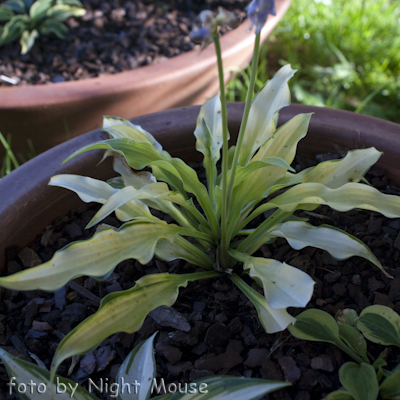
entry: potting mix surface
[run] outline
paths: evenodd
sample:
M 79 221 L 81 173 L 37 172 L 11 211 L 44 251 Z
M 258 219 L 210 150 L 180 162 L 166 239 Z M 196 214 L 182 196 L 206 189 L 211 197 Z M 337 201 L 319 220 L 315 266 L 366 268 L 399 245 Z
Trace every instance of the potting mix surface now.
M 19 85 L 28 85 L 63 82 L 107 75 L 161 62 L 195 48 L 188 35 L 199 24 L 198 15 L 200 11 L 206 9 L 217 10 L 218 6 L 222 6 L 229 10 L 234 11 L 240 16 L 245 17 L 244 7 L 248 4 L 248 0 L 175 0 L 165 1 L 143 0 L 113 0 L 109 1 L 99 0 L 82 0 L 82 4 L 87 11 L 86 16 L 79 18 L 71 18 L 66 21 L 70 33 L 68 41 L 61 40 L 54 35 L 41 35 L 29 53 L 25 55 L 20 54 L 21 49 L 19 39 L 0 48 L 0 74 L 12 79 Z M 0 80 L 0 86 L 10 86 L 10 84 Z M 221 33 L 226 32 L 228 28 L 224 28 Z

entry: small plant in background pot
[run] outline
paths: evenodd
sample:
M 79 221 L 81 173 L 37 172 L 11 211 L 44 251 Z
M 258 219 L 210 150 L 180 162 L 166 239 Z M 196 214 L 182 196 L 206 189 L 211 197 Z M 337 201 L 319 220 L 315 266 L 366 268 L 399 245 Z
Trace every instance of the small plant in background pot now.
M 30 51 L 39 35 L 43 35 L 54 34 L 61 39 L 66 40 L 68 37 L 68 27 L 62 22 L 71 17 L 80 17 L 85 15 L 86 11 L 79 0 L 6 0 L 0 7 L 0 46 L 4 45 L 20 38 L 21 50 L 21 54 L 25 54 Z
M 147 314 L 160 305 L 172 306 L 177 299 L 179 288 L 193 281 L 214 278 L 228 278 L 253 302 L 266 333 L 280 332 L 297 320 L 287 312 L 287 307 L 305 307 L 312 296 L 314 283 L 311 277 L 300 270 L 280 261 L 253 256 L 262 245 L 283 237 L 295 250 L 310 246 L 326 250 L 334 257 L 341 260 L 358 255 L 373 263 L 387 275 L 379 261 L 363 242 L 345 232 L 327 225 L 315 227 L 292 214 L 297 210 L 313 210 L 323 204 L 341 212 L 357 208 L 380 212 L 387 217 L 400 217 L 400 197 L 382 194 L 368 185 L 358 183 L 382 154 L 374 148 L 350 151 L 343 159 L 325 162 L 296 174 L 291 165 L 294 159 L 298 142 L 306 135 L 311 114 L 300 114 L 276 130 L 278 111 L 290 103 L 290 94 L 287 82 L 295 72 L 289 65 L 284 66 L 254 97 L 261 29 L 268 15 L 275 13 L 273 1 L 253 0 L 248 7 L 249 18 L 256 27 L 255 43 L 249 89 L 243 117 L 236 145 L 228 148 L 229 137 L 222 63 L 218 34 L 219 24 L 234 26 L 238 23 L 234 15 L 220 8 L 216 16 L 208 10 L 200 14 L 203 26 L 191 36 L 204 47 L 215 42 L 220 80 L 220 93 L 207 101 L 201 109 L 195 131 L 196 147 L 204 156 L 206 185 L 200 182 L 195 171 L 181 160 L 170 156 L 148 131 L 121 118 L 105 117 L 103 127 L 110 139 L 87 146 L 72 154 L 68 159 L 91 149 L 105 149 L 108 156 L 114 156 L 114 169 L 120 176 L 105 182 L 86 177 L 71 175 L 55 175 L 49 184 L 74 190 L 83 201 L 104 204 L 87 226 L 92 227 L 113 212 L 124 224 L 118 229 L 103 225 L 91 239 L 72 243 L 56 253 L 51 260 L 39 266 L 0 279 L 0 285 L 11 290 L 41 290 L 56 291 L 72 279 L 85 275 L 101 280 L 108 277 L 120 261 L 133 258 L 145 265 L 155 256 L 162 260 L 183 259 L 202 269 L 190 274 L 160 273 L 141 277 L 132 289 L 104 296 L 98 311 L 75 328 L 60 342 L 53 360 L 50 373 L 44 373 L 50 386 L 54 381 L 57 368 L 68 357 L 87 353 L 112 334 L 123 331 L 129 333 L 139 330 Z M 243 399 L 257 398 L 262 392 L 255 392 L 257 385 L 241 379 L 238 385 L 253 387 L 242 391 Z M 150 208 L 168 214 L 176 223 L 168 223 L 154 216 Z M 254 222 L 258 216 L 269 210 L 275 211 L 255 228 Z M 248 284 L 249 276 L 265 290 L 263 296 Z M 6 364 L 16 361 L 2 351 L 1 356 Z M 225 391 L 206 398 L 225 398 Z M 221 173 L 216 169 L 222 150 Z M 227 390 L 231 393 L 235 387 L 232 383 Z M 24 371 L 30 367 L 19 362 Z M 261 385 L 272 384 L 267 381 L 259 381 Z M 213 378 L 208 382 L 217 382 L 220 378 Z M 147 166 L 152 172 L 142 171 Z

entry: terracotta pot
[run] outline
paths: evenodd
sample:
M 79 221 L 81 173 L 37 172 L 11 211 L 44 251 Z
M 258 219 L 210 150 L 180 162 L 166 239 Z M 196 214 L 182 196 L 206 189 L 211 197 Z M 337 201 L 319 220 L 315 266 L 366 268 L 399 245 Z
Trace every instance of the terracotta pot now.
M 84 145 L 107 138 L 100 130 L 95 130 L 64 143 L 27 162 L 0 181 L 0 216 L 2 223 L 0 234 L 0 273 L 5 269 L 5 249 L 14 246 L 23 247 L 33 242 L 36 236 L 43 231 L 56 217 L 64 215 L 69 211 L 82 205 L 82 201 L 74 193 L 64 189 L 48 186 L 49 179 L 54 175 L 64 173 L 85 175 L 101 179 L 105 179 L 115 176 L 110 159 L 98 165 L 103 153 L 102 151 L 91 151 L 83 154 L 62 165 L 63 160 L 76 150 Z M 369 147 L 373 146 L 384 153 L 376 165 L 386 170 L 389 177 L 400 186 L 400 125 L 375 118 L 338 110 L 299 105 L 294 104 L 280 111 L 279 125 L 284 123 L 299 113 L 313 112 L 308 135 L 299 143 L 299 154 L 312 158 L 317 154 L 331 151 L 336 152 L 334 144 L 350 149 Z M 198 105 L 192 107 L 176 109 L 143 116 L 132 119 L 134 123 L 142 126 L 154 135 L 171 154 L 189 161 L 201 160 L 201 154 L 195 151 L 195 139 L 193 134 L 199 109 Z M 229 128 L 233 141 L 239 129 L 243 108 L 242 102 L 228 105 Z
M 27 152 L 27 140 L 31 139 L 38 154 L 73 137 L 100 127 L 103 115 L 117 115 L 124 118 L 129 118 L 171 108 L 203 103 L 208 98 L 218 92 L 218 78 L 214 48 L 211 44 L 204 51 L 194 50 L 172 58 L 163 63 L 139 68 L 134 70 L 101 77 L 53 84 L 22 87 L 8 87 L 0 88 L 0 131 L 3 135 L 12 134 L 12 147 L 15 152 Z M 244 68 L 251 60 L 255 33 L 249 30 L 249 23 L 247 19 L 240 27 L 223 36 L 221 42 L 225 68 L 234 67 Z M 276 0 L 276 16 L 270 16 L 262 32 L 262 40 L 266 39 L 282 17 L 289 6 L 291 0 Z M 0 148 L 0 155 L 5 152 Z

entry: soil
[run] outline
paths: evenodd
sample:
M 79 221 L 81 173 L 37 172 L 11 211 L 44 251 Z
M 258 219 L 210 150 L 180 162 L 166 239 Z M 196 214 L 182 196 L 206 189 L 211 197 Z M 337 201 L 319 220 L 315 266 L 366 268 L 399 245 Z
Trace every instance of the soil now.
M 83 0 L 82 2 L 87 12 L 83 18 L 71 18 L 66 22 L 70 32 L 69 40 L 64 41 L 53 35 L 40 35 L 30 53 L 21 56 L 19 40 L 0 47 L 0 74 L 15 80 L 20 85 L 53 83 L 82 79 L 129 70 L 151 64 L 162 62 L 169 58 L 190 50 L 196 46 L 189 40 L 189 34 L 198 24 L 197 16 L 201 10 L 208 9 L 217 10 L 217 6 L 222 6 L 244 17 L 244 7 L 248 4 L 247 0 L 171 0 L 167 2 L 154 0 L 114 0 L 110 1 L 98 0 Z M 10 86 L 0 78 L 0 86 Z M 227 32 L 226 27 L 221 33 Z
M 147 317 L 142 328 L 135 334 L 118 333 L 103 342 L 90 354 L 80 357 L 69 377 L 87 388 L 88 378 L 99 384 L 101 378 L 107 378 L 111 383 L 121 363 L 131 349 L 157 331 L 155 344 L 158 378 L 164 378 L 165 382 L 186 383 L 211 375 L 230 375 L 290 381 L 294 386 L 271 394 L 263 399 L 296 400 L 321 399 L 330 392 L 339 388 L 338 368 L 350 358 L 334 346 L 323 343 L 302 341 L 292 337 L 287 331 L 268 335 L 260 324 L 254 306 L 227 278 L 192 283 L 180 290 L 179 298 L 168 314 L 155 310 Z M 255 255 L 278 259 L 307 272 L 316 282 L 314 294 L 307 308 L 319 308 L 333 315 L 339 310 L 350 307 L 358 312 L 372 304 L 386 305 L 400 314 L 400 269 L 398 265 L 400 253 L 400 220 L 388 219 L 376 213 L 359 210 L 340 213 L 325 207 L 320 207 L 313 212 L 296 212 L 297 216 L 307 217 L 313 225 L 329 224 L 345 230 L 357 237 L 367 244 L 394 279 L 387 279 L 375 266 L 358 256 L 345 261 L 337 261 L 324 251 L 308 247 L 300 251 L 292 250 L 283 238 L 270 245 L 264 245 Z M 164 272 L 183 273 L 192 272 L 196 268 L 181 260 L 167 263 L 154 259 L 144 267 L 132 259 L 121 263 L 106 281 L 100 282 L 82 276 L 54 294 L 39 291 L 19 292 L 0 289 L 0 346 L 13 354 L 33 362 L 38 359 L 48 367 L 58 343 L 71 329 L 97 309 L 101 298 L 108 293 L 133 287 L 135 281 L 145 274 Z M 30 248 L 12 248 L 8 250 L 7 274 L 48 261 L 54 252 L 70 242 L 90 237 L 96 229 L 83 230 L 99 206 L 84 206 L 65 217 L 59 218 L 39 236 Z M 365 178 L 383 193 L 400 195 L 400 191 L 385 177 L 384 171 L 374 168 Z M 4 367 L 0 364 L 0 400 L 17 399 L 16 393 L 8 394 L 8 377 Z M 389 370 L 400 361 L 400 353 L 393 348 L 388 351 Z M 316 163 L 299 157 L 295 163 L 297 171 Z M 384 347 L 368 342 L 368 352 L 375 358 Z M 58 370 L 59 375 L 66 375 L 72 363 L 70 358 Z M 103 223 L 119 226 L 120 222 L 111 215 Z M 303 309 L 289 309 L 290 314 L 297 315 Z M 318 161 L 338 155 L 320 155 Z M 261 288 L 252 282 L 252 287 L 261 292 Z M 108 398 L 97 392 L 93 392 L 100 398 Z

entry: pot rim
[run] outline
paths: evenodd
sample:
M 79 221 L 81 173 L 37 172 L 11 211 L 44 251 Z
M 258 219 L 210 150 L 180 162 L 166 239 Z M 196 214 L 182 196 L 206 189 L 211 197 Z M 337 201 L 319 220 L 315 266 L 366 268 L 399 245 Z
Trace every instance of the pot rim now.
M 2 222 L 0 233 L 0 273 L 5 267 L 5 248 L 16 245 L 23 247 L 32 242 L 36 236 L 31 231 L 40 232 L 56 218 L 84 204 L 74 193 L 57 187 L 48 187 L 48 181 L 52 176 L 60 173 L 81 174 L 99 179 L 107 179 L 115 175 L 110 158 L 98 165 L 104 151 L 98 150 L 81 154 L 64 165 L 61 163 L 73 152 L 83 146 L 107 138 L 100 130 L 95 130 L 70 140 L 57 146 L 34 158 L 12 172 L 0 181 L 0 215 Z M 400 185 L 400 125 L 376 118 L 339 110 L 294 104 L 281 110 L 279 117 L 279 126 L 300 113 L 313 113 L 307 135 L 299 144 L 299 150 L 303 156 L 312 157 L 319 153 L 336 152 L 335 144 L 348 149 L 363 148 L 373 146 L 384 153 L 376 165 L 387 170 L 387 175 Z M 172 155 L 186 159 L 196 153 L 200 161 L 202 155 L 194 151 L 195 138 L 193 134 L 200 105 L 169 110 L 130 119 L 135 124 L 140 125 L 154 135 Z M 230 103 L 228 107 L 229 129 L 233 140 L 239 130 L 244 103 Z

